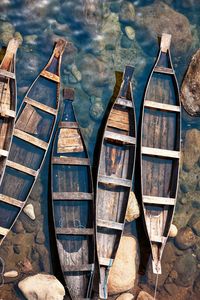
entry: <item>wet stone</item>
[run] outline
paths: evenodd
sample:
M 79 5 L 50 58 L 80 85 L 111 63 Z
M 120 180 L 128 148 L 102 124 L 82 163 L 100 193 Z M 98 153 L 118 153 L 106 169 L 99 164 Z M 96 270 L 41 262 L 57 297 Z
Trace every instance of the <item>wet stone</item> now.
M 125 27 L 125 32 L 127 36 L 130 40 L 134 40 L 135 38 L 135 30 L 132 28 L 134 27 L 128 26 Z
M 20 245 L 15 244 L 14 246 L 13 244 L 13 249 L 14 253 L 19 254 L 20 254 Z
M 24 232 L 24 228 L 22 222 L 20 220 L 16 220 L 16 221 L 12 229 L 13 232 L 18 233 Z
M 191 219 L 190 219 L 188 224 L 192 229 L 197 236 L 200 236 L 200 218 L 198 214 L 194 214 Z
M 186 250 L 186 249 L 190 248 L 195 245 L 196 241 L 196 237 L 191 228 L 188 227 L 184 227 L 179 230 L 178 234 L 175 239 L 175 244 L 178 248 L 182 250 Z
M 200 155 L 199 148 L 200 150 L 200 131 L 197 129 L 189 129 L 191 130 L 187 130 L 186 133 L 184 145 L 184 152 L 183 165 L 186 170 L 191 170 L 194 165 L 199 161 Z
M 123 2 L 121 6 L 119 15 L 119 19 L 121 23 L 126 23 L 133 22 L 135 19 L 135 9 L 133 4 L 127 1 L 123 1 Z
M 178 275 L 177 279 L 175 281 L 176 284 L 181 286 L 185 287 L 193 285 L 196 273 L 196 260 L 192 255 L 191 253 L 187 253 L 187 254 L 180 257 L 176 260 L 175 265 L 175 270 L 177 271 Z
M 36 236 L 36 239 L 35 240 L 37 244 L 44 244 L 45 242 L 45 236 L 43 232 L 44 231 L 39 231 Z

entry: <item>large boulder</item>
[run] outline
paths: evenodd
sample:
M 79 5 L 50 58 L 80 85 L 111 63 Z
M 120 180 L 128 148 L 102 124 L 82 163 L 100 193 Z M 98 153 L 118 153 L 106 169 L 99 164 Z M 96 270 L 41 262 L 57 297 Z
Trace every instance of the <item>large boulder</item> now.
M 183 161 L 183 165 L 186 170 L 190 170 L 194 165 L 194 164 L 198 162 L 200 155 L 200 150 L 199 152 L 200 146 L 200 132 L 199 130 L 194 128 L 194 129 L 187 130 L 185 137 L 184 148 L 184 154 Z
M 136 277 L 138 265 L 137 266 L 138 258 L 138 250 L 137 243 L 135 238 L 131 236 L 123 236 L 121 239 L 119 247 L 117 253 L 116 257 L 110 271 L 108 281 L 108 291 L 109 295 L 111 295 L 121 293 L 126 291 L 134 287 L 136 281 Z
M 164 32 L 172 34 L 173 49 L 176 54 L 186 53 L 190 47 L 193 41 L 191 31 L 190 24 L 187 18 L 182 14 L 174 10 L 169 6 L 161 1 L 156 1 L 152 4 L 144 7 L 139 7 L 136 11 L 136 15 L 135 20 L 137 25 L 145 28 L 148 32 L 150 37 L 154 38 L 156 40 L 158 36 L 160 36 Z
M 197 239 L 195 235 L 191 229 L 192 228 L 186 227 L 184 227 L 180 229 L 175 239 L 175 244 L 178 248 L 182 250 L 186 250 L 186 249 L 190 248 L 196 243 Z
M 65 295 L 65 290 L 62 284 L 57 280 L 55 276 L 47 274 L 38 274 L 36 275 L 27 277 L 18 283 L 18 287 L 22 292 L 26 299 L 31 300 L 42 300 L 46 299 L 51 300 L 63 300 Z
M 200 49 L 199 49 L 192 58 L 188 69 L 183 81 L 181 88 L 181 92 L 180 94 L 182 103 L 185 109 L 190 115 L 195 116 L 199 116 L 200 114 Z

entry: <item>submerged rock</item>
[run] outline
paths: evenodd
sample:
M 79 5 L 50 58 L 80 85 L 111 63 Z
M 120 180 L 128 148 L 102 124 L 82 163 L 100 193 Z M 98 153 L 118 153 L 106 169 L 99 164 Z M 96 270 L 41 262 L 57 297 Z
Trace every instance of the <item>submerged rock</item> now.
M 124 23 L 133 22 L 135 18 L 135 9 L 133 4 L 127 1 L 123 1 L 123 2 L 120 9 L 119 18 L 120 22 Z
M 124 293 L 120 295 L 116 300 L 133 300 L 134 298 L 134 296 L 130 293 Z
M 200 131 L 197 129 L 189 129 L 191 130 L 187 130 L 186 133 L 184 145 L 184 154 L 183 163 L 184 169 L 189 170 L 198 162 L 200 155 L 200 150 L 199 152 L 200 146 Z
M 175 270 L 177 271 L 178 275 L 177 279 L 175 281 L 176 284 L 181 286 L 185 287 L 193 285 L 196 273 L 196 260 L 192 255 L 190 252 L 185 255 L 181 256 L 176 260 L 175 265 Z
M 24 207 L 23 211 L 31 220 L 35 220 L 35 214 L 33 205 L 30 203 L 28 204 Z
M 108 293 L 111 295 L 124 292 L 134 287 L 136 280 L 137 273 L 138 253 L 136 238 L 128 236 L 123 236 L 121 239 L 119 247 L 112 267 L 111 268 L 108 279 Z
M 128 222 L 130 222 L 136 219 L 140 216 L 140 210 L 137 200 L 133 191 L 131 191 L 130 194 L 129 198 L 128 203 L 125 219 Z
M 63 300 L 65 295 L 65 290 L 63 286 L 57 279 L 55 276 L 47 274 L 36 274 L 36 275 L 28 277 L 18 283 L 18 287 L 22 292 L 26 299 L 31 300 L 42 300 L 46 299 L 51 300 Z
M 149 36 L 155 39 L 159 36 L 164 32 L 172 34 L 172 45 L 173 49 L 176 54 L 186 53 L 191 46 L 193 40 L 191 32 L 190 24 L 187 18 L 182 14 L 174 10 L 169 6 L 161 1 L 154 1 L 154 3 L 148 6 L 140 7 L 136 10 L 136 15 L 135 20 L 138 26 L 144 27 L 148 32 Z
M 90 115 L 92 119 L 96 121 L 97 120 L 101 119 L 104 111 L 104 109 L 101 98 L 99 98 L 97 97 L 95 102 L 92 102 L 91 106 L 90 107 Z
M 196 237 L 191 228 L 187 227 L 184 227 L 180 229 L 177 236 L 176 235 L 175 244 L 179 249 L 184 250 L 185 250 L 192 247 L 196 242 Z
M 71 68 L 71 72 L 72 74 L 75 78 L 77 82 L 81 81 L 82 77 L 81 72 L 80 72 L 75 64 L 72 64 Z
M 114 50 L 116 46 L 116 42 L 120 34 L 121 30 L 120 26 L 119 21 L 118 15 L 114 13 L 111 13 L 104 21 L 101 32 L 103 36 L 103 40 L 105 44 L 106 49 L 110 50 Z
M 181 88 L 180 98 L 182 102 L 183 106 L 188 113 L 189 114 L 193 116 L 199 116 L 200 114 L 200 49 L 199 49 L 192 58 L 188 69 L 183 81 Z
M 125 32 L 127 36 L 130 40 L 134 40 L 135 38 L 135 30 L 132 28 L 134 27 L 128 26 L 125 27 Z
M 153 300 L 154 298 L 148 293 L 144 291 L 141 291 L 138 296 L 137 299 L 138 300 Z

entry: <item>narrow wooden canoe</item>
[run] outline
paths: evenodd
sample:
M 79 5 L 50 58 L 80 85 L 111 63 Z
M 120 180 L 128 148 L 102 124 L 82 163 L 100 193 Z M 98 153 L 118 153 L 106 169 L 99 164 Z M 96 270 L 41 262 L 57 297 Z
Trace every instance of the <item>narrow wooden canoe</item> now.
M 0 184 L 5 170 L 5 168 L 7 159 L 9 152 L 13 134 L 16 112 L 17 99 L 16 78 L 15 69 L 16 53 L 19 45 L 18 40 L 13 38 L 9 43 L 4 57 L 0 65 Z
M 144 100 L 142 121 L 141 134 L 141 176 L 142 198 L 145 220 L 148 236 L 151 244 L 153 272 L 157 274 L 161 274 L 161 258 L 167 240 L 170 227 L 173 217 L 177 194 L 179 171 L 180 149 L 181 111 L 179 99 L 179 92 L 177 82 L 171 60 L 170 49 L 171 35 L 167 34 L 163 34 L 161 40 L 160 51 L 156 62 L 149 79 L 145 93 Z
M 107 299 L 107 281 L 110 267 L 111 267 L 116 254 L 124 226 L 126 209 L 130 191 L 132 186 L 133 171 L 135 162 L 136 140 L 135 110 L 132 95 L 132 90 L 131 79 L 133 72 L 133 67 L 127 66 L 125 70 L 122 83 L 119 94 L 113 105 L 108 118 L 103 136 L 100 155 L 97 180 L 96 195 L 96 219 L 97 231 L 96 235 L 97 251 L 100 270 L 99 298 L 103 299 Z
M 37 178 L 50 143 L 58 111 L 59 101 L 60 73 L 60 67 L 61 59 L 65 46 L 65 41 L 59 40 L 56 45 L 52 55 L 48 63 L 31 86 L 24 99 L 20 108 L 15 125 L 14 134 L 7 162 L 5 171 L 0 188 L 0 245 L 13 225 L 17 217 L 23 208 Z
M 63 273 L 66 285 L 70 293 L 72 300 L 90 298 L 93 279 L 95 256 L 94 239 L 95 235 L 94 226 L 94 201 L 92 177 L 89 158 L 79 127 L 74 114 L 72 102 L 74 97 L 74 91 L 71 89 L 64 89 L 64 105 L 63 112 L 56 135 L 52 155 L 52 194 L 54 221 L 58 252 Z

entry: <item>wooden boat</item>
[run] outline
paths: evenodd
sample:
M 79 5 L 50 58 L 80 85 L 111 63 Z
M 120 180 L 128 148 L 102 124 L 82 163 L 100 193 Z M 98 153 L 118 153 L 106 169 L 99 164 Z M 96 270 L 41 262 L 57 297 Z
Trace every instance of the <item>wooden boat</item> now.
M 9 152 L 13 134 L 16 112 L 17 97 L 15 67 L 16 53 L 19 45 L 18 40 L 13 38 L 8 44 L 6 52 L 4 57 L 0 65 L 0 182 L 1 182 L 5 169 L 7 159 Z
M 31 86 L 22 102 L 15 125 L 14 134 L 7 162 L 5 171 L 0 188 L 0 245 L 14 223 L 17 217 L 23 208 L 37 178 L 51 141 L 53 131 L 57 116 L 59 103 L 60 69 L 61 58 L 65 47 L 65 41 L 59 40 L 56 45 L 52 55 L 48 63 Z
M 141 176 L 142 198 L 146 227 L 151 246 L 152 254 L 152 260 L 153 272 L 157 274 L 161 274 L 161 258 L 167 240 L 170 227 L 173 217 L 177 194 L 179 171 L 180 149 L 180 131 L 181 127 L 180 123 L 181 117 L 180 115 L 181 111 L 179 99 L 179 92 L 177 82 L 171 60 L 170 51 L 171 35 L 167 34 L 162 34 L 159 54 L 156 62 L 149 79 L 144 98 L 141 134 Z
M 80 130 L 74 114 L 72 102 L 74 97 L 74 93 L 72 89 L 64 89 L 64 106 L 61 121 L 55 138 L 52 156 L 52 197 L 53 203 L 54 221 L 58 252 L 63 273 L 66 285 L 70 293 L 72 300 L 90 298 L 93 279 L 95 257 L 94 246 L 94 201 L 92 178 L 90 163 L 85 145 L 84 144 Z
M 129 195 L 132 185 L 133 170 L 135 162 L 136 136 L 135 111 L 133 102 L 131 80 L 133 69 L 131 66 L 126 66 L 119 94 L 113 105 L 107 120 L 103 136 L 100 155 L 97 179 L 96 196 L 96 219 L 97 231 L 96 235 L 97 251 L 100 273 L 99 296 L 102 299 L 107 299 L 107 281 L 110 267 L 112 266 L 124 227 L 125 217 Z

